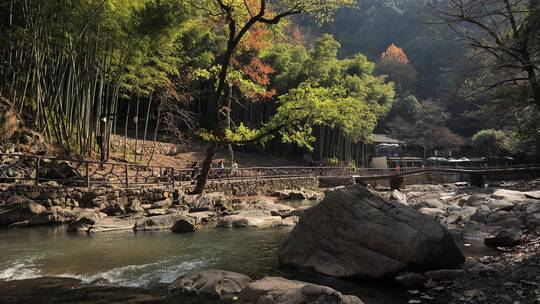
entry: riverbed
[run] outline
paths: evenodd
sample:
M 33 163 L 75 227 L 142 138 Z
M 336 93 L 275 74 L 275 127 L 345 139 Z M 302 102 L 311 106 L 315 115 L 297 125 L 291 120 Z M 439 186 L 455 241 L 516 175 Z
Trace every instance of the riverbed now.
M 73 277 L 84 281 L 110 285 L 145 287 L 160 283 L 170 283 L 183 274 L 194 270 L 217 268 L 243 273 L 255 278 L 274 275 L 326 285 L 346 293 L 358 295 L 368 304 L 407 303 L 407 293 L 393 285 L 345 281 L 280 268 L 276 253 L 279 242 L 291 230 L 282 228 L 254 229 L 220 229 L 208 227 L 193 234 L 175 234 L 167 231 L 139 233 L 129 232 L 106 233 L 92 235 L 67 233 L 64 226 L 45 228 L 28 228 L 0 230 L 0 280 L 14 280 L 47 276 Z

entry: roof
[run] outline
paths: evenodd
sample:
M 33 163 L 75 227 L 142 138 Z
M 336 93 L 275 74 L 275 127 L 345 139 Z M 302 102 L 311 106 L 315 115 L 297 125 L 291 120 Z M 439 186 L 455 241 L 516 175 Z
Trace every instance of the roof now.
M 403 144 L 404 142 L 398 139 L 392 138 L 389 135 L 385 134 L 373 134 L 372 136 L 374 145 L 375 144 L 383 144 L 381 143 L 390 144 Z
M 410 157 L 407 156 L 403 157 L 388 157 L 387 159 L 390 161 L 423 161 L 423 158 L 415 157 Z

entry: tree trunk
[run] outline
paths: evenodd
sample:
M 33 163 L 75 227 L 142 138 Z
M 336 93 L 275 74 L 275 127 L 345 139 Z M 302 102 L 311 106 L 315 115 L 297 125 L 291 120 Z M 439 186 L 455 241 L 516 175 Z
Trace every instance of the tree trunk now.
M 206 185 L 212 162 L 214 157 L 216 153 L 219 148 L 219 144 L 213 143 L 206 149 L 206 156 L 202 164 L 201 172 L 198 177 L 196 186 L 192 193 L 193 194 L 202 194 Z
M 229 86 L 229 93 L 227 103 L 227 119 L 226 126 L 227 124 L 227 129 L 232 130 L 231 126 L 232 124 L 231 120 L 232 104 L 232 95 L 233 93 L 232 86 Z M 232 144 L 228 144 L 227 147 L 229 155 L 230 161 L 230 166 L 232 169 L 234 162 L 234 150 Z

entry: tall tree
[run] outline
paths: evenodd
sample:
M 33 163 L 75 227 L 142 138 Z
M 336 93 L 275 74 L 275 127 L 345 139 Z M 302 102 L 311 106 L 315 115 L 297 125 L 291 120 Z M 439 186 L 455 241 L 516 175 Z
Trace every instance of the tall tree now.
M 388 79 L 396 83 L 398 91 L 404 91 L 411 90 L 416 80 L 416 71 L 410 63 L 408 58 L 403 49 L 391 44 L 381 56 L 376 68 L 378 73 L 388 75 Z
M 430 100 L 426 100 L 421 103 L 421 107 L 417 112 L 412 119 L 408 120 L 398 116 L 388 124 L 392 134 L 396 137 L 404 140 L 409 143 L 422 146 L 424 151 L 424 158 L 427 159 L 429 150 L 435 147 L 442 147 L 447 148 L 458 147 L 464 143 L 463 138 L 448 129 L 445 125 L 449 115 L 440 105 Z
M 475 58 L 482 58 L 478 62 L 475 86 L 480 89 L 473 89 L 473 94 L 478 94 L 502 87 L 520 87 L 529 95 L 529 102 L 536 105 L 540 112 L 540 80 L 538 76 L 540 69 L 540 49 L 538 43 L 540 28 L 540 1 L 536 0 L 450 0 L 445 8 L 438 10 L 438 16 L 456 33 L 469 43 L 476 50 L 473 54 Z
M 350 0 L 331 0 L 327 1 L 309 0 L 295 0 L 271 2 L 264 0 L 251 0 L 247 1 L 233 0 L 209 0 L 205 1 L 192 1 L 191 5 L 207 13 L 209 18 L 218 18 L 226 25 L 228 36 L 225 50 L 220 59 L 219 71 L 216 82 L 216 87 L 213 98 L 217 105 L 213 115 L 211 130 L 214 140 L 207 149 L 206 155 L 194 192 L 199 193 L 203 192 L 211 166 L 212 161 L 219 147 L 226 142 L 226 132 L 229 122 L 231 107 L 231 99 L 227 97 L 226 91 L 227 87 L 227 78 L 233 57 L 242 40 L 250 30 L 259 24 L 264 24 L 269 26 L 278 24 L 287 17 L 304 13 L 313 15 L 323 20 L 328 18 L 336 9 L 344 5 L 352 5 L 354 1 Z

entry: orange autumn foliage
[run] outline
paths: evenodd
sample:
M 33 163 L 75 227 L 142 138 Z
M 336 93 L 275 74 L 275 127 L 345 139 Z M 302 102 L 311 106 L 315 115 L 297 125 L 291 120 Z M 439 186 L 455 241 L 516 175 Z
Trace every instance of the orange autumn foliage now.
M 387 49 L 381 56 L 380 61 L 383 62 L 391 62 L 400 64 L 404 65 L 408 65 L 409 64 L 409 60 L 402 48 L 400 48 L 393 44 L 391 44 Z

